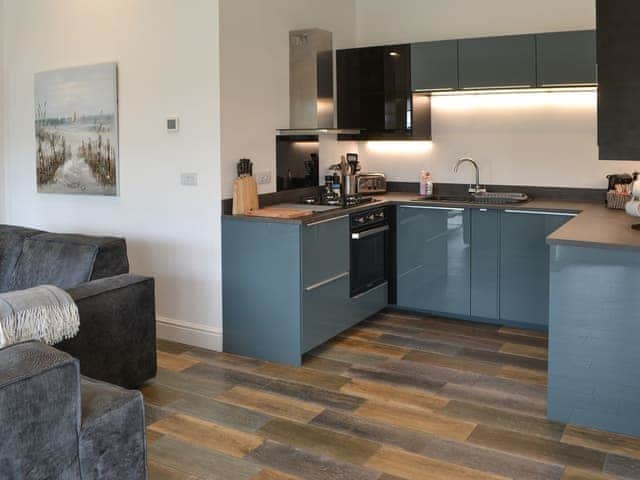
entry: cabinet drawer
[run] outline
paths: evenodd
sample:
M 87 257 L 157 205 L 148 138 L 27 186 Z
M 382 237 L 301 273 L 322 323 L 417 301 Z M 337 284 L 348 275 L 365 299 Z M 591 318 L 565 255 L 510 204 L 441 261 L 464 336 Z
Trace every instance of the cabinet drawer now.
M 325 281 L 343 273 L 349 271 L 350 224 L 348 215 L 326 221 L 306 225 L 302 227 L 302 265 L 303 287 L 306 288 Z
M 306 352 L 325 342 L 361 320 L 354 315 L 349 296 L 350 288 L 349 274 L 330 280 L 325 284 L 305 289 L 303 293 L 302 344 L 302 353 Z

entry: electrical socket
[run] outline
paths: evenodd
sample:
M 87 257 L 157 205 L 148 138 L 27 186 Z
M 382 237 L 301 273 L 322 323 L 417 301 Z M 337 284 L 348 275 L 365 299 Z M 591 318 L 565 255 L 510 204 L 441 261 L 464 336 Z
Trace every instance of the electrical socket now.
M 270 184 L 272 181 L 272 172 L 269 170 L 264 170 L 266 171 L 261 171 L 256 173 L 256 182 L 261 185 Z
M 198 184 L 198 174 L 196 173 L 181 173 L 181 185 L 186 186 L 197 186 Z

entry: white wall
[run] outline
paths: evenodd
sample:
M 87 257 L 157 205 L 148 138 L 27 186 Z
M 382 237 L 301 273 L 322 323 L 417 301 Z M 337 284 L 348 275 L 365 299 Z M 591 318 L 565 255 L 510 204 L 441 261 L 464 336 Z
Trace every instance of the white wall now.
M 8 222 L 58 231 L 121 235 L 127 238 L 132 272 L 155 276 L 161 335 L 211 348 L 219 347 L 221 326 L 220 281 L 219 81 L 218 0 L 117 0 L 99 1 L 73 0 L 21 0 L 7 2 L 3 30 L 6 40 L 7 110 L 6 213 Z M 113 61 L 119 66 L 120 173 L 120 194 L 117 198 L 37 194 L 35 168 L 33 84 L 34 73 L 51 69 Z M 167 134 L 164 130 L 164 117 L 174 114 L 181 116 L 180 134 Z M 180 172 L 198 172 L 198 187 L 180 187 Z
M 569 30 L 590 29 L 595 27 L 595 0 L 402 0 L 356 0 L 357 42 L 359 46 L 459 38 Z
M 605 174 L 620 171 L 632 171 L 639 167 L 632 162 L 599 162 L 596 141 L 596 93 L 583 94 L 525 95 L 504 95 L 434 98 L 432 111 L 433 133 L 433 147 L 397 145 L 388 147 L 383 153 L 371 150 L 381 146 L 360 144 L 361 157 L 366 169 L 386 172 L 390 179 L 401 181 L 417 181 L 421 169 L 432 170 L 436 182 L 468 182 L 473 178 L 470 171 L 454 175 L 452 169 L 457 159 L 463 156 L 471 156 L 481 164 L 481 181 L 490 184 L 508 184 L 585 187 L 606 187 Z M 356 0 L 358 46 L 390 43 L 511 34 L 586 29 L 595 28 L 595 0 L 445 0 Z
M 272 184 L 260 186 L 260 193 L 275 191 L 275 136 L 277 128 L 289 128 L 289 34 L 290 30 L 316 27 L 332 31 L 334 48 L 345 48 L 355 45 L 355 5 L 353 0 L 220 0 L 221 62 L 221 101 L 223 122 L 221 126 L 222 150 L 222 192 L 224 198 L 230 198 L 232 193 L 232 182 L 236 175 L 235 164 L 241 158 L 251 158 L 254 164 L 254 173 L 266 170 L 272 171 Z M 320 155 L 323 163 L 336 163 L 340 160 L 331 161 L 339 152 L 349 150 L 348 146 L 329 144 L 323 138 Z

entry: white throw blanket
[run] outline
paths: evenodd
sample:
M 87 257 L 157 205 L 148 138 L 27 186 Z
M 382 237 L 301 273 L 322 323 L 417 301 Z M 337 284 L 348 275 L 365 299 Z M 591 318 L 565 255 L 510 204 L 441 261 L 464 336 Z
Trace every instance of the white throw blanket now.
M 57 287 L 49 285 L 45 285 L 23 290 L 14 291 L 0 294 L 0 348 L 19 342 L 29 340 L 38 340 L 51 345 L 75 336 L 78 332 L 80 322 L 78 309 L 75 303 L 68 293 Z

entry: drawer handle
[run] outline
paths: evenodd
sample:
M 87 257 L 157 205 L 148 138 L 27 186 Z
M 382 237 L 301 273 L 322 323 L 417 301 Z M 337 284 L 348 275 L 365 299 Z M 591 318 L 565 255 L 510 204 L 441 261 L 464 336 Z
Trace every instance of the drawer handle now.
M 438 210 L 444 210 L 449 211 L 462 212 L 466 209 L 463 208 L 451 207 L 425 206 L 411 205 L 402 205 L 401 208 L 423 209 Z
M 574 217 L 578 215 L 576 213 L 564 212 L 553 212 L 537 211 L 529 210 L 531 211 L 523 210 L 510 210 L 508 209 L 503 212 L 508 213 L 514 214 L 537 215 L 561 216 L 570 217 Z
M 345 272 L 343 273 L 335 276 L 317 283 L 305 288 L 305 291 L 311 291 L 316 289 L 334 282 L 350 275 L 350 272 Z
M 358 240 L 366 238 L 389 230 L 390 229 L 389 225 L 385 225 L 377 228 L 375 228 L 358 233 L 354 233 L 350 236 L 354 240 Z
M 308 227 L 314 226 L 344 219 L 349 217 L 348 215 L 344 215 L 342 216 L 328 219 L 315 222 L 307 224 L 305 225 Z

